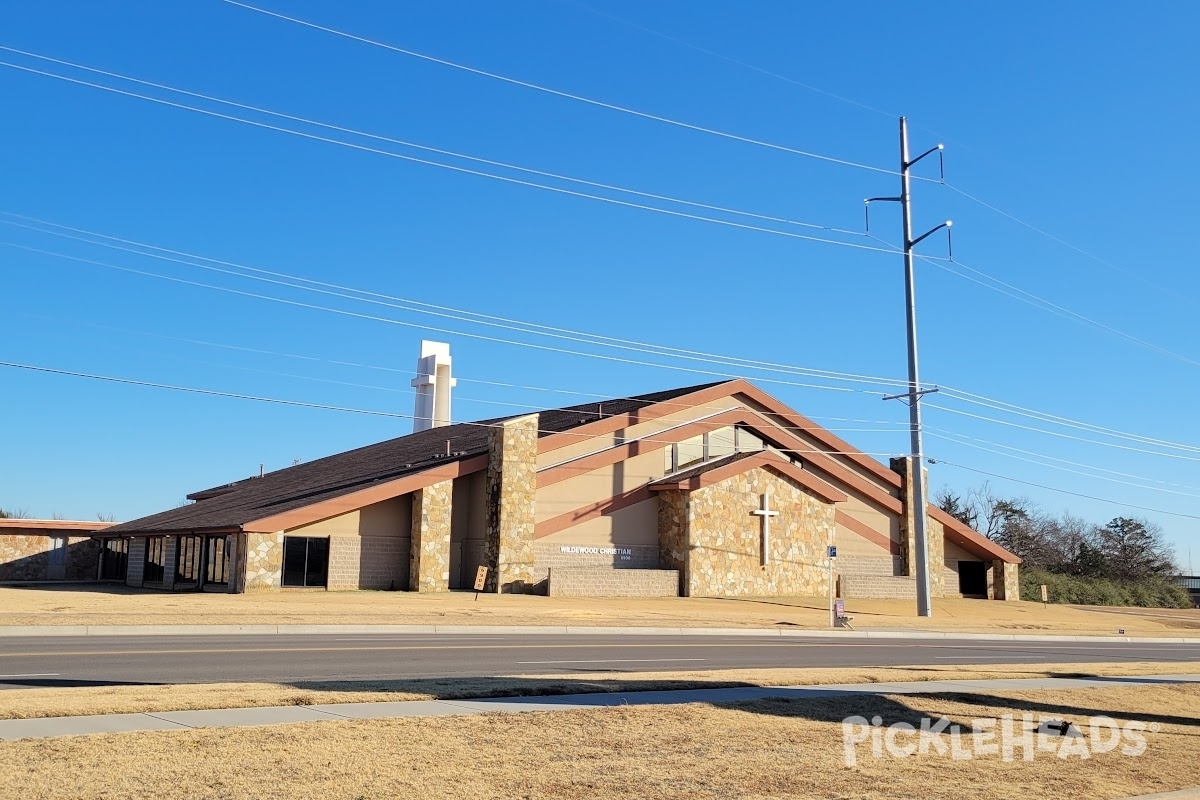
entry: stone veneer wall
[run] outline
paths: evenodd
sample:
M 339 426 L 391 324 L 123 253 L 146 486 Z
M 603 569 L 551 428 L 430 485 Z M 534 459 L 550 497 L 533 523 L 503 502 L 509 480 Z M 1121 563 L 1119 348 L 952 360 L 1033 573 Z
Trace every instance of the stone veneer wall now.
M 444 592 L 450 589 L 451 533 L 453 480 L 446 480 L 415 491 L 412 495 L 411 532 L 409 588 L 418 592 Z
M 689 563 L 690 545 L 690 527 L 689 492 L 676 490 L 658 492 L 659 568 L 678 571 L 681 576 L 680 592 L 687 596 L 687 586 L 683 582 L 686 578 Z
M 825 595 L 828 591 L 828 568 L 827 547 L 835 541 L 834 504 L 827 503 L 803 487 L 764 468 L 756 468 L 716 484 L 690 492 L 687 503 L 688 550 L 683 580 L 685 596 L 754 596 Z M 765 492 L 771 496 L 771 505 L 781 513 L 771 520 L 768 564 L 761 565 L 761 517 L 750 513 L 759 506 L 755 500 Z M 678 558 L 676 542 L 669 560 Z
M 326 588 L 330 590 L 365 589 L 387 590 L 392 589 L 403 590 L 408 588 L 409 538 L 402 537 L 331 536 Z
M 66 536 L 66 547 L 63 556 L 63 580 L 77 581 L 95 579 L 100 545 L 89 537 L 70 536 L 54 531 L 43 533 L 12 534 L 0 532 L 0 581 L 44 581 L 49 579 L 50 553 L 55 537 Z
M 534 577 L 534 536 L 536 513 L 538 414 L 533 414 L 507 421 L 488 430 L 488 464 L 486 476 L 486 561 L 489 568 L 487 591 L 526 592 L 531 587 Z
M 283 564 L 283 532 L 269 534 L 255 533 L 246 533 L 246 590 L 250 591 L 281 588 Z
M 614 569 L 610 567 L 570 567 L 554 566 L 548 570 L 548 595 L 554 597 L 677 597 L 679 592 L 679 572 L 675 570 L 641 569 Z
M 1020 601 L 1019 565 L 1014 563 L 1008 563 L 998 560 L 994 560 L 989 571 L 989 595 L 992 599 L 1008 601 Z

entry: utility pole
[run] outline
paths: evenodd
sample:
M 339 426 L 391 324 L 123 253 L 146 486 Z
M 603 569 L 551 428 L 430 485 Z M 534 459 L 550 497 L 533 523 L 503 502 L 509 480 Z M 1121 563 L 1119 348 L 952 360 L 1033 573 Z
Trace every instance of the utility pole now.
M 915 529 L 910 532 L 914 539 L 916 564 L 911 566 L 916 580 L 918 617 L 931 617 L 932 613 L 927 514 L 928 502 L 925 478 L 920 400 L 923 395 L 938 389 L 922 389 L 920 385 L 916 315 L 914 260 L 914 247 L 935 232 L 944 228 L 949 229 L 952 224 L 949 220 L 916 237 L 912 237 L 910 176 L 911 167 L 932 153 L 938 153 L 940 163 L 943 146 L 939 144 L 910 161 L 906 117 L 899 120 L 900 136 L 900 166 L 901 192 L 899 196 L 871 198 L 866 201 L 867 208 L 872 201 L 899 202 L 901 207 L 906 306 L 908 373 L 908 392 L 883 399 L 905 399 L 909 405 L 911 462 L 908 478 L 911 484 L 914 509 L 910 509 Z M 866 223 L 869 231 L 869 209 Z

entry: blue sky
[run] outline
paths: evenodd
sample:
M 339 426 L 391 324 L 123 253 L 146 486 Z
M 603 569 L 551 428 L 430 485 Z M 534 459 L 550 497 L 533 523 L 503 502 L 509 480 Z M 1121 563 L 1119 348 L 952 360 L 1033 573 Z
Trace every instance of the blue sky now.
M 1194 323 L 1200 296 L 1191 231 L 1199 169 L 1194 154 L 1197 8 L 1173 3 L 1131 16 L 1127 5 L 1048 3 L 831 4 L 521 0 L 512 3 L 354 4 L 275 0 L 265 8 L 424 54 L 665 118 L 885 170 L 876 172 L 673 126 L 480 76 L 213 1 L 88 3 L 48 1 L 9 8 L 1 45 L 173 87 L 447 151 L 710 205 L 861 231 L 863 197 L 896 194 L 897 114 L 909 115 L 914 152 L 945 142 L 946 182 L 984 202 L 928 180 L 914 184 L 914 225 L 919 231 L 952 217 L 956 265 L 923 261 L 917 270 L 923 381 L 1150 438 L 1197 446 L 1193 411 L 1200 358 Z M 253 126 L 5 67 L 0 72 L 7 122 L 0 131 L 2 211 L 178 251 L 404 298 L 574 330 L 759 361 L 894 379 L 906 374 L 900 256 L 688 219 L 476 176 Z M 472 419 L 590 399 L 563 391 L 619 396 L 715 379 L 711 373 L 744 375 L 872 454 L 906 451 L 905 408 L 871 393 L 889 388 L 622 351 L 314 294 L 1 224 L 0 251 L 9 304 L 0 321 L 3 361 L 361 409 L 411 413 L 409 379 L 421 336 L 450 340 L 460 378 L 454 416 Z M 410 431 L 409 420 L 274 405 L 3 369 L 6 429 L 0 504 L 42 515 L 134 517 L 178 504 L 187 492 Z M 1098 520 L 1138 513 L 1163 524 L 1186 562 L 1189 545 L 1200 555 L 1200 453 L 1005 414 L 946 395 L 931 398 L 925 421 L 940 436 L 972 437 L 987 450 L 929 435 L 933 486 L 965 489 L 986 479 L 973 469 L 1185 516 L 1146 512 L 991 478 L 993 489 Z M 872 247 L 888 246 L 868 239 L 595 190 L 292 122 L 285 127 L 358 145 L 663 208 Z M 273 124 L 279 120 L 5 51 L 0 61 Z M 119 267 L 393 320 L 366 319 L 112 269 Z M 503 344 L 465 333 L 649 362 L 651 366 Z M 893 244 L 899 237 L 895 209 L 879 207 L 871 232 Z M 1003 293 L 951 273 L 969 267 L 1006 282 Z M 1052 431 L 1053 436 L 942 410 L 947 408 Z M 1012 297 L 1022 290 L 1057 305 L 1057 314 Z M 935 235 L 921 252 L 944 257 L 945 240 Z

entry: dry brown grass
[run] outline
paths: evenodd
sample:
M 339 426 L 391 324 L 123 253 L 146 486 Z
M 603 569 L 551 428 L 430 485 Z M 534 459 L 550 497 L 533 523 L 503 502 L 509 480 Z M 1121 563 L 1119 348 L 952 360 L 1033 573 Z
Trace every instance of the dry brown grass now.
M 282 591 L 238 595 L 158 593 L 121 588 L 40 587 L 34 588 L 0 587 L 0 625 L 288 624 L 544 625 L 549 626 L 768 627 L 826 628 L 828 615 L 825 598 L 644 598 L 556 598 L 514 595 L 483 595 L 476 603 L 471 593 L 429 594 L 361 591 L 345 592 Z M 933 619 L 917 618 L 911 601 L 849 600 L 846 607 L 857 629 L 889 628 L 960 632 L 1115 634 L 1123 628 L 1129 636 L 1193 636 L 1200 625 L 1200 610 L 1180 610 L 1161 615 L 1130 609 L 1114 611 L 1020 602 L 935 599 Z
M 782 686 L 909 681 L 1096 676 L 1129 676 L 1194 672 L 1198 668 L 1194 662 L 1148 662 L 1138 663 L 1046 664 L 1036 665 L 869 667 L 687 671 L 680 672 L 606 673 L 496 677 L 313 682 L 294 684 L 242 683 L 12 689 L 0 692 L 0 719 L 11 719 L 104 714 L 337 703 L 548 695 L 593 692 L 615 692 L 750 686 Z
M 26 800 L 156 798 L 495 798 L 594 799 L 639 798 L 824 798 L 967 797 L 1021 800 L 1041 796 L 1107 798 L 1199 785 L 1200 686 L 1174 687 L 1121 687 L 976 696 L 946 695 L 774 700 L 714 707 L 707 705 L 624 707 L 585 711 L 296 724 L 270 727 L 104 735 L 0 743 L 0 796 Z M 1160 724 L 1142 757 L 1132 758 L 1113 751 L 1083 762 L 1040 753 L 1033 762 L 1004 762 L 997 756 L 955 762 L 947 755 L 871 758 L 861 749 L 857 767 L 845 766 L 840 721 L 848 715 L 883 715 L 885 723 L 944 715 L 960 723 L 1024 711 L 1081 720 L 1095 713 Z

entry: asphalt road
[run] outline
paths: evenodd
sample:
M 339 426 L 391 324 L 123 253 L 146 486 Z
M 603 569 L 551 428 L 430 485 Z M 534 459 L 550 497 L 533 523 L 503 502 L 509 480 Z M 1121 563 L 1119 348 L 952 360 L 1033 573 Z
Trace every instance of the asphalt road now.
M 379 681 L 388 679 L 501 676 L 589 672 L 635 672 L 748 668 L 861 666 L 1195 660 L 1200 663 L 1200 644 L 1175 644 L 1060 642 L 997 642 L 974 640 L 889 639 L 885 640 L 795 638 L 764 636 L 450 634 L 332 634 L 328 635 L 261 635 L 92 637 L 25 637 L 0 639 L 0 688 L 39 686 L 233 682 Z

